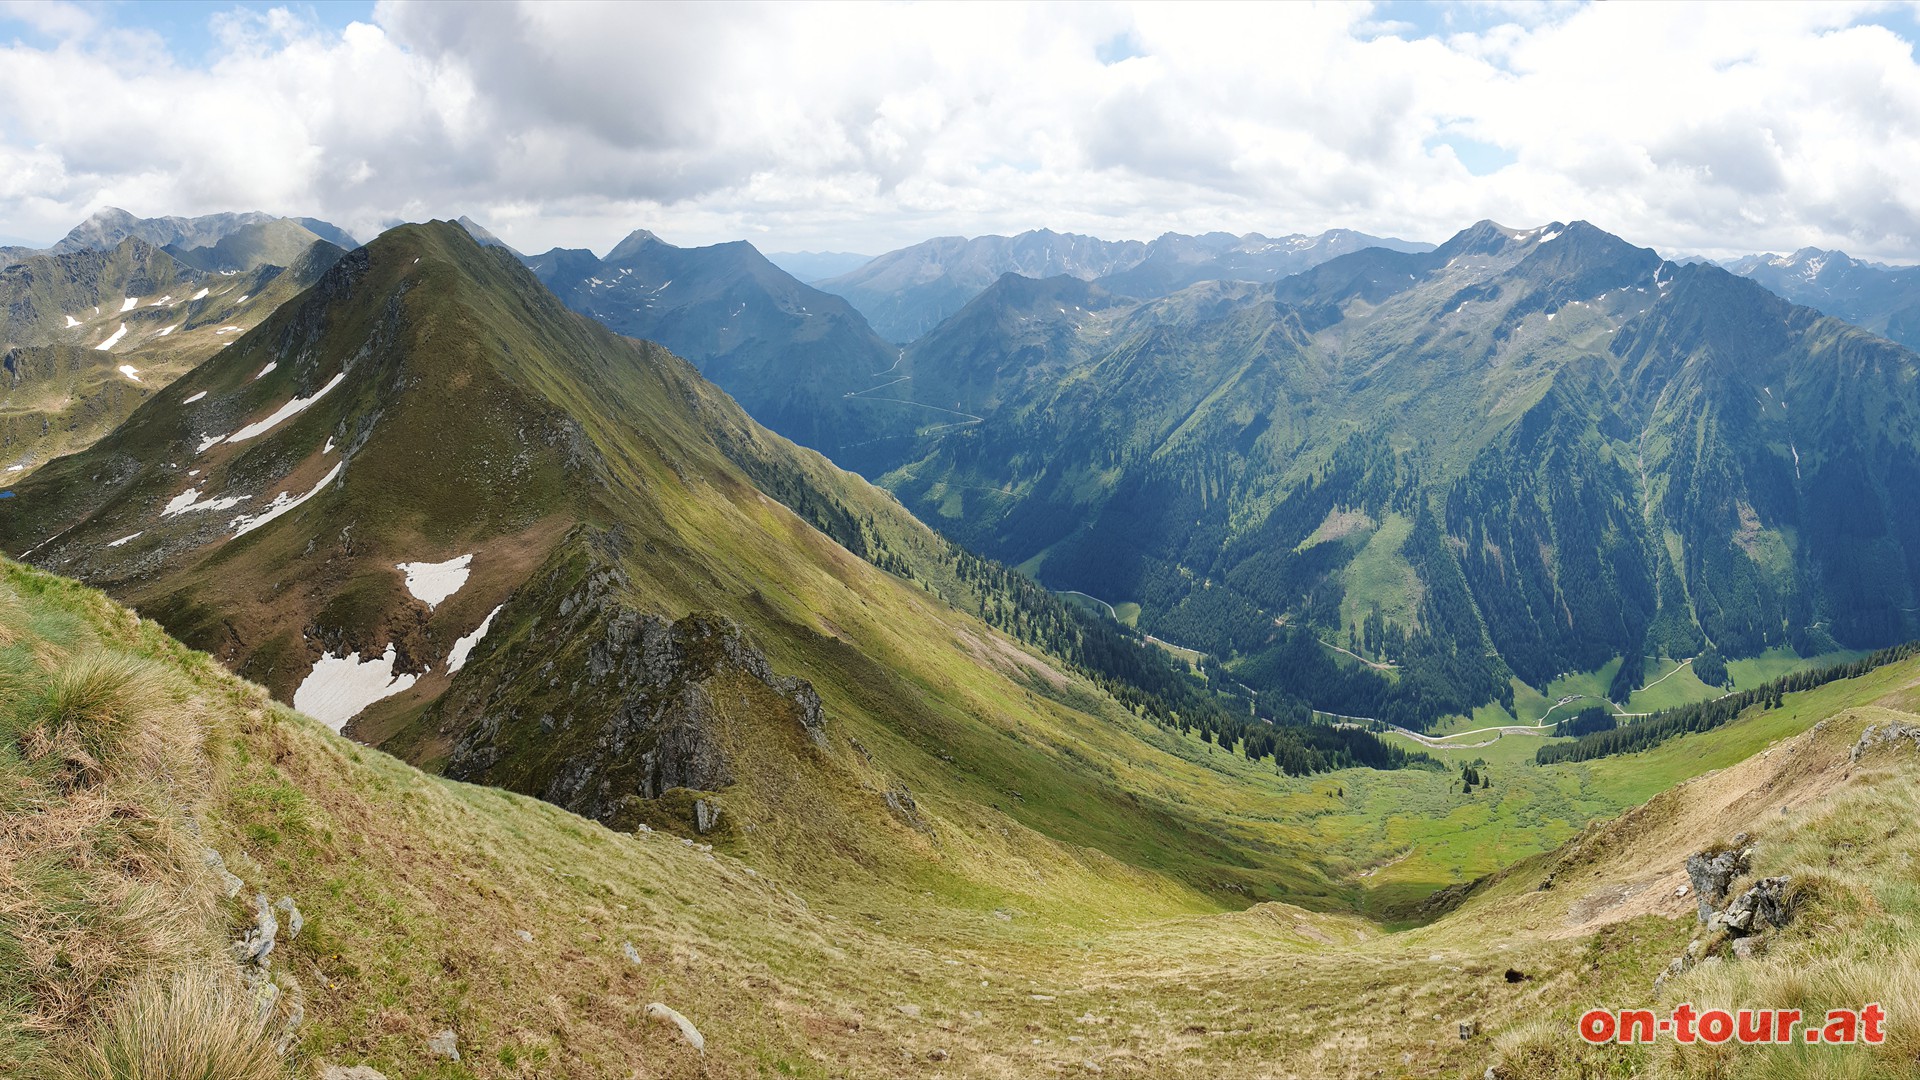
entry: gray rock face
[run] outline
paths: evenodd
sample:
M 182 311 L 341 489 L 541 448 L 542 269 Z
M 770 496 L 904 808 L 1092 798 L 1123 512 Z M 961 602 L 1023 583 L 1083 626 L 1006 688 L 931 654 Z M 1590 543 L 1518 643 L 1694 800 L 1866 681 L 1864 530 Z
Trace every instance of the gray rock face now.
M 242 962 L 251 961 L 264 969 L 270 962 L 270 954 L 275 946 L 279 930 L 279 923 L 275 915 L 275 909 L 264 894 L 258 894 L 255 901 L 256 907 L 255 924 L 236 945 L 236 950 Z
M 822 701 L 807 681 L 778 673 L 738 626 L 720 614 L 695 613 L 674 621 L 628 607 L 629 581 L 611 556 L 579 546 L 574 559 L 552 567 L 516 597 L 515 603 L 541 612 L 533 644 L 495 678 L 483 661 L 466 687 L 457 686 L 435 706 L 444 729 L 460 732 L 446 770 L 449 776 L 527 792 L 586 816 L 617 825 L 633 818 L 632 800 L 656 800 L 669 791 L 712 792 L 735 782 L 720 739 L 722 724 L 753 725 L 752 737 L 782 738 L 781 727 L 797 732 L 822 751 L 828 746 Z M 701 799 L 680 808 L 703 833 L 718 827 L 721 809 L 715 800 Z
M 718 804 L 712 800 L 702 799 L 694 802 L 696 830 L 700 833 L 705 835 L 718 826 L 721 815 L 721 810 Z
M 1708 921 L 1718 907 L 1726 900 L 1733 881 L 1748 871 L 1751 850 L 1742 846 L 1719 851 L 1704 851 L 1688 857 L 1686 869 L 1697 903 L 1699 920 L 1704 923 Z
M 1792 918 L 1792 901 L 1789 876 L 1779 876 L 1761 879 L 1730 902 L 1721 916 L 1724 925 L 1729 931 L 1742 936 L 1758 933 L 1765 928 L 1785 926 Z
M 1869 725 L 1851 750 L 1851 762 L 1856 763 L 1866 754 L 1878 748 L 1897 745 L 1903 741 L 1910 742 L 1916 750 L 1920 750 L 1920 726 L 1898 723 L 1883 725 Z

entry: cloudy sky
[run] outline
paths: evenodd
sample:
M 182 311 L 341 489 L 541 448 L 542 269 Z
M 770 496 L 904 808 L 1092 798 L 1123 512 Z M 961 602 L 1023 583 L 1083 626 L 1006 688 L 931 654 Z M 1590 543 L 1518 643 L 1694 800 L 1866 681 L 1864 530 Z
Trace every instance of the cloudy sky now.
M 1435 241 L 1482 217 L 1517 226 L 1583 218 L 1669 254 L 1730 254 L 1818 245 L 1896 262 L 1920 261 L 1920 13 L 1913 4 L 1304 5 L 726 5 L 507 3 L 0 3 L 0 238 L 47 243 L 101 205 L 152 215 L 251 209 L 328 218 L 365 237 L 393 221 L 471 214 L 523 251 L 566 245 L 604 250 L 636 226 L 686 245 L 747 237 L 766 250 L 882 251 L 932 236 L 1055 228 L 1117 238 L 1220 229 L 1278 234 L 1343 227 Z

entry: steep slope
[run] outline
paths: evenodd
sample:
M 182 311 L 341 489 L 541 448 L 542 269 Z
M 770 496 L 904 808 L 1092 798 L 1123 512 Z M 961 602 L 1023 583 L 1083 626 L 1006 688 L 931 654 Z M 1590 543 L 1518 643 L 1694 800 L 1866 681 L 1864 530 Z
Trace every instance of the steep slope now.
M 1728 265 L 1730 271 L 1757 281 L 1773 292 L 1793 302 L 1811 307 L 1873 331 L 1911 348 L 1920 348 L 1920 267 L 1889 266 L 1856 260 L 1841 252 L 1806 247 L 1787 256 L 1768 254 L 1751 256 Z
M 1181 733 L 1222 710 L 1151 650 L 1082 628 L 1058 602 L 950 547 L 876 490 L 760 428 L 685 362 L 570 313 L 507 253 L 481 248 L 457 225 L 402 227 L 342 259 L 321 281 L 210 361 L 154 396 L 110 437 L 29 477 L 0 519 L 0 544 L 36 563 L 101 584 L 186 640 L 335 726 L 448 773 L 536 794 L 627 829 L 648 823 L 723 836 L 808 880 L 972 880 L 1028 905 L 1056 903 L 1060 852 L 1093 848 L 1088 889 L 1152 870 L 1180 883 L 1169 904 L 1209 906 L 1218 895 L 1294 896 L 1323 907 L 1347 902 L 1346 870 L 1273 814 L 1294 793 L 1273 770 Z M 1261 738 L 1341 762 L 1354 737 L 1278 728 Z M 1007 639 L 982 618 L 1057 649 L 1053 657 Z M 1031 882 L 992 867 L 1026 862 L 1042 868 Z
M 343 252 L 312 237 L 283 265 L 260 265 L 245 273 L 202 273 L 135 237 L 107 251 L 79 250 L 62 255 L 37 255 L 0 273 L 0 368 L 4 368 L 5 394 L 0 400 L 0 452 L 6 470 L 0 481 L 9 484 L 53 457 L 84 448 L 126 418 L 141 401 L 234 340 L 285 300 L 314 282 Z
M 1797 696 L 1712 734 L 1740 756 L 1555 850 L 1476 883 L 1448 914 L 1415 931 L 1383 935 L 1363 922 L 1267 903 L 1228 913 L 1167 915 L 1145 881 L 1076 896 L 1082 875 L 1063 857 L 1045 884 L 1073 902 L 982 911 L 975 896 L 923 880 L 896 892 L 808 887 L 769 865 L 655 832 L 620 834 L 528 798 L 433 778 L 292 713 L 97 593 L 9 562 L 0 566 L 0 748 L 0 1077 L 116 1075 L 67 1064 L 116 1050 L 212 1063 L 157 1073 L 269 1079 L 365 1065 L 391 1076 L 1115 1075 L 1136 1077 L 1450 1075 L 1526 1077 L 1657 1074 L 1682 1078 L 1907 1074 L 1920 1043 L 1897 1021 L 1884 1045 L 1827 1047 L 1583 1046 L 1573 1023 L 1587 1008 L 1800 1007 L 1811 1017 L 1874 998 L 1896 1019 L 1920 1007 L 1913 972 L 1912 817 L 1920 792 L 1913 664 Z M 1743 833 L 1751 865 L 1726 884 L 1732 895 L 1773 874 L 1789 877 L 1790 919 L 1745 938 L 1700 928 L 1693 896 L 1674 896 L 1689 854 L 1726 847 Z M 685 1017 L 700 1041 L 649 1015 L 656 1002 Z M 1664 749 L 1630 764 L 1642 775 L 1663 769 Z
M 700 248 L 679 248 L 641 229 L 627 237 L 602 261 L 585 252 L 556 249 L 527 261 L 535 273 L 568 306 L 625 335 L 658 342 L 694 363 L 704 376 L 732 395 L 758 422 L 859 472 L 876 468 L 888 437 L 909 433 L 913 429 L 863 398 L 895 364 L 899 351 L 883 342 L 844 300 L 799 283 L 743 241 Z
M 1540 690 L 1562 673 L 1607 670 L 1617 657 L 1688 656 L 1710 645 L 1737 657 L 1786 646 L 1806 655 L 1915 637 L 1920 535 L 1894 491 L 1920 458 L 1906 415 L 1917 406 L 1913 354 L 1709 266 L 1676 266 L 1582 222 L 1518 232 L 1482 222 L 1428 254 L 1365 249 L 1267 286 L 1210 284 L 1087 318 L 1054 312 L 1067 336 L 1025 382 L 1001 383 L 979 423 L 931 435 L 922 456 L 886 479 L 907 505 L 963 542 L 1037 571 L 1048 584 L 1140 606 L 1143 628 L 1226 661 L 1233 680 L 1336 712 L 1415 726 L 1493 702 L 1515 708 L 1509 673 Z M 911 350 L 914 378 L 936 384 L 932 364 L 1019 371 L 1031 325 L 960 319 Z M 1638 687 L 1636 661 L 1615 691 Z

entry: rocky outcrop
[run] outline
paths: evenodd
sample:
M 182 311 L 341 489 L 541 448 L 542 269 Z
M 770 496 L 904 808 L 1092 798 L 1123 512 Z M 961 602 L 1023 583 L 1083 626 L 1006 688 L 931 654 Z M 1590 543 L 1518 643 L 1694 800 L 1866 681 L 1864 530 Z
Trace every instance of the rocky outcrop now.
M 1793 919 L 1795 902 L 1791 877 L 1784 875 L 1760 878 L 1743 890 L 1735 887 L 1750 871 L 1754 847 L 1743 832 L 1729 845 L 1700 851 L 1687 859 L 1686 868 L 1697 902 L 1699 919 L 1707 934 L 1691 941 L 1684 952 L 1672 960 L 1653 982 L 1653 992 L 1657 999 L 1667 981 L 1702 963 L 1720 963 L 1719 957 L 1706 955 L 1717 941 L 1734 961 L 1761 954 L 1767 945 L 1761 936 L 1765 931 L 1786 926 Z M 1682 886 L 1675 895 L 1684 895 L 1688 887 Z
M 1920 750 L 1920 726 L 1901 723 L 1890 723 L 1883 725 L 1869 725 L 1863 732 L 1851 751 L 1851 763 L 1858 763 L 1863 756 L 1879 748 L 1896 746 L 1903 742 L 1910 742 L 1916 750 Z
M 1727 898 L 1732 883 L 1748 871 L 1752 849 L 1746 845 L 1747 836 L 1743 833 L 1735 837 L 1733 845 L 1723 849 L 1711 849 L 1688 856 L 1686 870 L 1697 904 L 1699 920 L 1704 923 Z
M 454 738 L 447 775 L 525 792 L 618 827 L 630 828 L 653 813 L 638 802 L 672 802 L 669 816 L 708 834 L 722 822 L 719 801 L 691 794 L 721 791 L 735 781 L 722 732 L 730 729 L 749 739 L 800 736 L 817 752 L 828 749 L 825 714 L 819 696 L 806 680 L 779 674 L 739 627 L 721 614 L 695 613 L 674 621 L 628 606 L 629 582 L 612 557 L 577 542 L 509 602 L 504 614 L 523 611 L 524 629 L 495 627 L 492 634 L 525 634 L 514 647 L 481 659 L 435 707 L 442 731 Z

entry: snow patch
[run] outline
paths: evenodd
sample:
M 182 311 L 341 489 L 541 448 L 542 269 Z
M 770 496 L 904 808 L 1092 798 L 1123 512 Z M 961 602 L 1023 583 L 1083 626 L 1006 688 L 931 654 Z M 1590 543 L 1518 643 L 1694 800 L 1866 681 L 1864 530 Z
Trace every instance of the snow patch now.
M 277 369 L 277 361 L 270 361 L 255 375 L 254 380 L 256 381 Z
M 94 348 L 99 351 L 108 351 L 124 337 L 127 331 L 127 326 L 123 322 L 116 331 Z
M 340 658 L 326 652 L 296 690 L 293 699 L 293 708 L 312 717 L 338 733 L 349 721 L 370 705 L 411 688 L 417 680 L 416 674 L 394 674 L 398 654 L 390 642 L 383 655 L 362 662 L 357 651 Z
M 110 548 L 124 545 L 142 535 L 142 532 L 137 532 L 123 537 L 114 541 L 109 542 L 106 546 Z
M 168 304 L 173 298 L 170 294 L 151 302 L 150 306 L 160 306 Z
M 250 297 L 247 295 L 243 295 L 235 301 L 236 304 L 240 303 L 244 303 Z
M 250 496 L 233 496 L 201 501 L 197 485 L 177 495 L 161 510 L 161 517 L 169 517 L 190 512 L 229 509 L 248 499 Z
M 124 300 L 123 306 L 120 310 L 121 313 L 130 312 L 138 306 L 140 297 L 129 297 Z
M 345 372 L 339 372 L 310 397 L 292 399 L 267 418 L 244 427 L 226 438 L 227 442 L 238 443 L 261 435 L 288 419 L 302 412 L 344 380 Z
M 334 450 L 334 439 L 329 435 L 323 448 L 323 454 L 330 453 Z
M 176 325 L 164 328 L 160 331 L 157 336 L 162 337 L 168 336 L 183 324 L 174 324 Z
M 208 449 L 224 440 L 227 436 L 217 435 L 208 436 L 204 435 L 196 448 L 196 454 L 204 453 Z
M 1538 243 L 1543 244 L 1553 241 L 1562 235 L 1562 231 L 1555 230 L 1547 233 L 1539 238 Z
M 503 604 L 493 609 L 477 628 L 471 633 L 458 639 L 448 654 L 448 673 L 456 673 L 463 668 L 473 649 L 487 634 L 492 620 L 504 608 Z
M 137 383 L 142 381 L 139 377 L 139 371 L 131 365 L 120 365 L 117 370 L 128 379 Z
M 344 463 L 337 463 L 313 488 L 303 495 L 295 497 L 284 491 L 276 495 L 265 511 L 258 515 L 242 515 L 233 519 L 230 525 L 236 529 L 232 538 L 236 538 L 261 527 L 296 508 L 317 495 L 340 474 Z
M 405 585 L 412 596 L 428 604 L 432 609 L 462 588 L 468 579 L 473 555 L 469 553 L 441 563 L 416 562 L 395 564 L 405 575 Z
M 70 315 L 65 315 L 65 328 L 75 328 L 80 326 L 81 324 Z
M 203 399 L 207 396 L 208 391 L 202 390 L 183 400 L 182 404 L 191 404 Z
M 191 298 L 191 301 L 198 301 L 206 298 L 209 294 L 210 289 L 203 288 Z
M 216 336 L 237 332 L 243 332 L 243 328 L 238 326 L 229 325 L 220 328 L 215 331 Z

